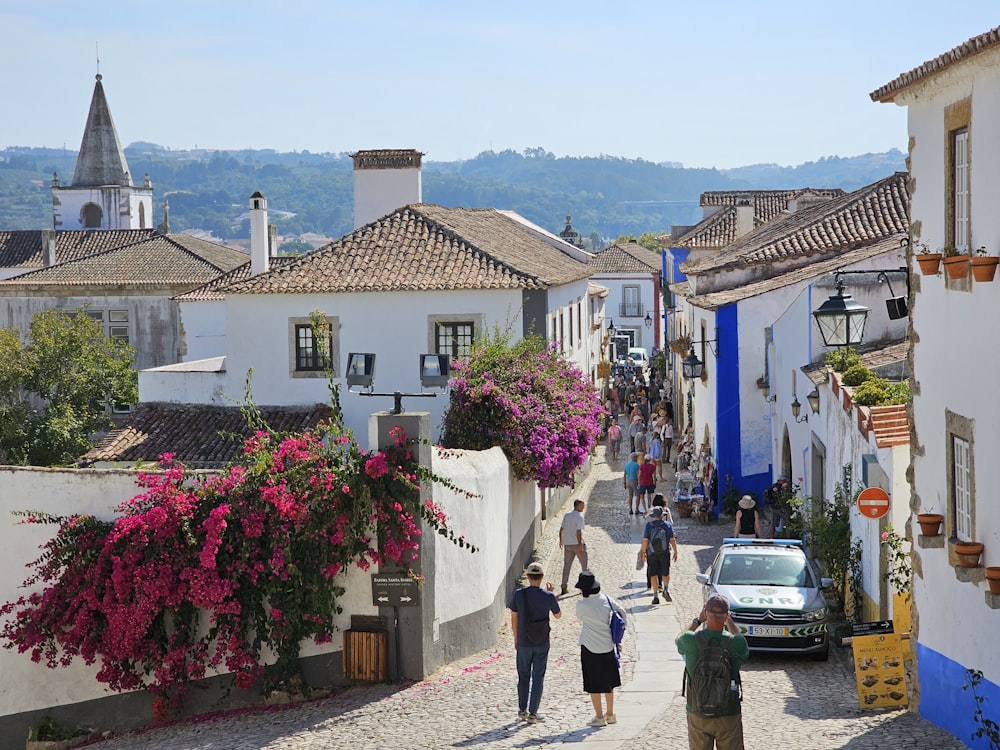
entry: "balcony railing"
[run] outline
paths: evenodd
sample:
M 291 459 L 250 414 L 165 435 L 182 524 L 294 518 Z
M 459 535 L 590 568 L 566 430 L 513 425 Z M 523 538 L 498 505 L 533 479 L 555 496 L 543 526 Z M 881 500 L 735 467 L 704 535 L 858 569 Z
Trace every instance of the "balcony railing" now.
M 634 317 L 643 318 L 646 314 L 647 310 L 642 303 L 621 303 L 619 307 L 619 317 L 625 318 Z

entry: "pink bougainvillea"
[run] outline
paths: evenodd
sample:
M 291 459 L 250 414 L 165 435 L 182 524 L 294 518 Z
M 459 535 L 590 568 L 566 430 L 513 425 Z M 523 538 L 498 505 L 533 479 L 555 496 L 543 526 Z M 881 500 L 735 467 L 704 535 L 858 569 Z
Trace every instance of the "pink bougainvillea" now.
M 599 434 L 601 416 L 605 413 L 596 388 L 558 352 L 557 344 L 547 345 L 540 337 L 523 339 L 511 345 L 502 334 L 476 343 L 470 358 L 452 364 L 451 400 L 443 421 L 442 445 L 446 447 L 483 450 L 495 446 L 502 447 L 517 478 L 536 481 L 540 487 L 570 486 L 573 482 L 573 475 L 584 463 Z
M 335 425 L 315 434 L 280 434 L 261 429 L 247 440 L 241 457 L 222 474 L 196 481 L 166 455 L 160 472 L 140 474 L 139 485 L 145 490 L 120 506 L 117 521 L 105 522 L 89 516 L 57 517 L 25 512 L 25 521 L 58 523 L 56 536 L 44 545 L 26 586 L 37 590 L 1 607 L 3 644 L 53 668 L 78 659 L 99 665 L 98 679 L 116 691 L 148 687 L 157 697 L 154 709 L 159 719 L 184 695 L 184 684 L 217 667 L 233 672 L 235 685 L 248 688 L 264 677 L 269 686 L 296 676 L 300 641 L 330 642 L 344 589 L 338 576 L 349 567 L 393 563 L 407 570 L 419 553 L 422 524 L 463 547 L 474 548 L 452 532 L 442 511 L 432 501 L 419 497 L 418 477 L 453 485 L 418 466 L 401 430 L 393 431 L 394 445 L 381 452 L 365 453 Z M 265 668 L 262 654 L 266 649 L 277 655 L 277 662 Z

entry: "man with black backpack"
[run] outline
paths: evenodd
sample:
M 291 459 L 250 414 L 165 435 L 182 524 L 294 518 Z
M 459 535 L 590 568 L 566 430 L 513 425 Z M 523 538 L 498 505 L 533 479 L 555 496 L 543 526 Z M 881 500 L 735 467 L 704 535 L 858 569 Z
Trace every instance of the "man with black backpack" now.
M 652 605 L 659 604 L 660 583 L 662 579 L 664 601 L 668 603 L 672 602 L 668 587 L 670 570 L 670 546 L 673 550 L 673 562 L 678 560 L 678 549 L 672 525 L 663 520 L 664 507 L 656 506 L 651 509 L 650 514 L 653 519 L 646 524 L 640 554 L 646 562 L 650 581 L 653 591 Z
M 538 562 L 531 562 L 523 572 L 528 580 L 528 585 L 515 591 L 508 606 L 510 610 L 518 677 L 518 717 L 530 723 L 542 722 L 542 717 L 538 714 L 550 646 L 550 633 L 549 616 L 550 612 L 557 620 L 561 617 L 561 611 L 551 583 L 541 586 L 545 568 Z
M 750 653 L 747 642 L 730 616 L 728 599 L 720 594 L 713 594 L 708 599 L 699 617 L 695 618 L 687 630 L 679 634 L 676 640 L 678 650 L 685 660 L 685 671 L 682 692 L 687 698 L 687 717 L 689 746 L 690 750 L 744 750 L 744 743 L 741 710 L 741 689 L 740 666 Z

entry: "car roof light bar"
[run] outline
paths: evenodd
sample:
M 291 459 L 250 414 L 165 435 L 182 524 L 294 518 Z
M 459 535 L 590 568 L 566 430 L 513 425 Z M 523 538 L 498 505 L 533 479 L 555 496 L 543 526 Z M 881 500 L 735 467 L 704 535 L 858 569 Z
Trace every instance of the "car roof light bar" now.
M 723 544 L 762 545 L 772 545 L 791 546 L 802 547 L 802 541 L 791 539 L 758 539 L 736 538 L 723 538 Z

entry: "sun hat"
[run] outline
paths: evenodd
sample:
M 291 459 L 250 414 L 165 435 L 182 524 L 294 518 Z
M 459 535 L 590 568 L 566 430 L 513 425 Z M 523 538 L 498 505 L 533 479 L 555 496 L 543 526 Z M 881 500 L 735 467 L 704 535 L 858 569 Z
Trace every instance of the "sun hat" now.
M 738 504 L 740 508 L 745 509 L 752 509 L 755 505 L 755 500 L 749 495 L 744 495 L 740 500 Z
M 716 593 L 707 598 L 705 605 L 705 610 L 717 614 L 724 614 L 729 612 L 729 601 L 723 594 Z
M 586 595 L 598 593 L 601 587 L 599 582 L 591 571 L 581 571 L 574 588 L 581 590 L 582 593 Z
M 524 573 L 526 575 L 544 575 L 544 569 L 541 563 L 537 562 L 532 562 L 525 568 Z

